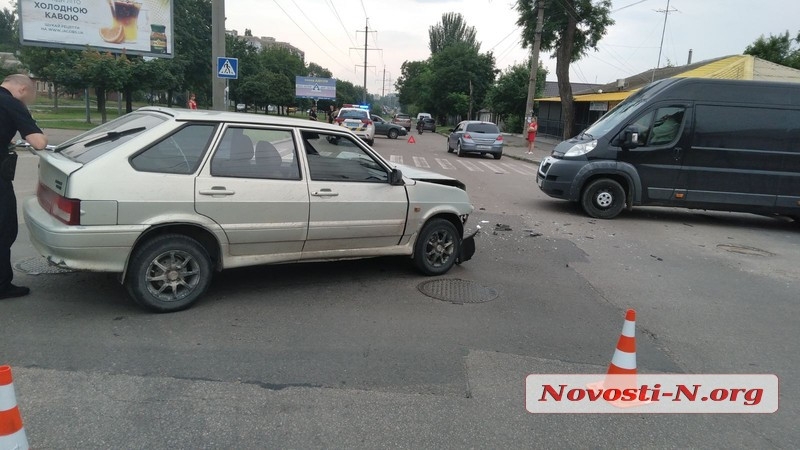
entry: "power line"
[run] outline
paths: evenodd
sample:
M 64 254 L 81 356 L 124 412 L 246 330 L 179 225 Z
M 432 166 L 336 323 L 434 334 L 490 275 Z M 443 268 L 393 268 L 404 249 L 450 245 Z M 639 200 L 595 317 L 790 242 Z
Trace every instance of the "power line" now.
M 332 47 L 339 51 L 339 52 L 352 59 L 350 55 L 347 54 L 336 46 L 316 25 L 304 12 L 297 4 L 295 0 L 291 0 L 294 5 L 311 25 L 316 29 L 319 34 L 323 36 L 324 39 L 330 43 Z
M 501 44 L 508 38 L 513 34 L 519 30 L 519 27 L 517 27 L 510 32 L 502 39 L 496 44 L 488 50 L 490 52 L 495 49 L 495 48 Z
M 301 27 L 297 23 L 284 9 L 276 0 L 272 0 L 281 10 L 297 27 L 306 37 L 323 52 L 323 54 L 329 58 L 333 59 L 343 67 L 348 67 L 343 64 L 337 59 L 330 56 L 311 36 Z M 348 72 L 351 69 L 347 68 Z
M 621 7 L 611 11 L 611 13 L 617 12 L 636 5 L 643 3 L 649 0 L 641 0 L 634 3 Z
M 362 9 L 365 15 L 365 18 L 368 19 L 368 14 L 367 14 L 365 6 L 363 0 L 361 0 L 361 3 Z
M 328 0 L 328 5 L 334 14 L 351 43 L 351 44 L 354 48 L 356 45 L 349 33 L 340 16 L 333 3 L 333 0 Z

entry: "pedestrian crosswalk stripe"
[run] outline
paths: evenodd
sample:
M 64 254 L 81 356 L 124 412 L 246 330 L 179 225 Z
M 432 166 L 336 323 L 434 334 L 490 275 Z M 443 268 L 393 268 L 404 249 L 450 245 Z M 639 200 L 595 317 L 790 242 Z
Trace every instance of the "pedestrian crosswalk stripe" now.
M 428 163 L 424 157 L 413 157 L 414 162 L 415 166 L 423 168 L 430 168 L 429 164 Z
M 390 155 L 390 161 L 399 164 L 403 164 L 403 157 L 400 155 Z
M 505 170 L 494 164 L 486 162 L 480 162 L 483 166 L 487 167 L 489 170 L 499 174 L 505 174 L 509 172 Z
M 456 170 L 456 167 L 448 160 L 447 159 L 435 158 L 437 162 L 443 169 L 448 170 Z
M 516 165 L 508 163 L 502 163 L 502 165 L 510 169 L 515 172 L 525 175 L 533 175 L 536 173 L 532 173 L 528 171 L 523 170 L 517 167 Z
M 476 171 L 480 172 L 484 171 L 478 167 L 474 164 L 470 162 L 466 162 L 461 160 L 456 161 L 466 168 L 466 169 L 472 172 Z

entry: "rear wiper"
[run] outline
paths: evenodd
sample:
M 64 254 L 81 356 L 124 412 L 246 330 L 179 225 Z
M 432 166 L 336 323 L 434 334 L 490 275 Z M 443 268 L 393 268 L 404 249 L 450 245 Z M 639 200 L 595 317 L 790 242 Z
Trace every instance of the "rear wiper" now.
M 55 153 L 59 153 L 73 145 L 83 142 L 91 138 L 95 138 L 83 145 L 85 147 L 89 147 L 103 142 L 112 141 L 124 136 L 137 133 L 144 131 L 147 127 L 138 127 L 122 131 L 110 131 L 98 137 L 95 135 L 90 136 L 83 140 L 77 141 L 62 147 L 57 147 L 54 151 Z

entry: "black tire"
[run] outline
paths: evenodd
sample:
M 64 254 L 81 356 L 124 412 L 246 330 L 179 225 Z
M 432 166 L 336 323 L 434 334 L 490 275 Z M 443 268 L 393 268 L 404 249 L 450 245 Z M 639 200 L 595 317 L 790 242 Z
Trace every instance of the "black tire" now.
M 171 234 L 157 237 L 137 248 L 130 261 L 125 283 L 128 293 L 137 304 L 156 312 L 174 312 L 188 308 L 204 294 L 210 285 L 213 271 L 211 260 L 205 248 L 196 240 L 186 236 Z
M 453 151 L 449 144 L 449 138 L 447 138 L 446 141 L 447 153 L 452 153 Z
M 502 158 L 502 153 L 499 153 L 491 155 L 493 156 L 495 160 L 498 160 Z
M 408 132 L 410 132 L 411 128 L 412 127 L 407 127 L 406 130 Z
M 366 141 L 371 148 L 374 144 L 374 139 L 371 139 Z
M 388 131 L 388 138 L 393 139 L 397 139 L 399 133 L 396 129 L 392 129 Z
M 615 217 L 624 209 L 626 202 L 626 198 L 625 191 L 619 183 L 611 179 L 602 178 L 593 181 L 585 188 L 582 194 L 581 203 L 583 210 L 591 217 L 603 219 L 611 219 Z
M 462 157 L 466 154 L 465 153 L 462 148 L 461 143 L 460 141 L 457 142 L 456 153 L 458 157 Z
M 441 275 L 449 271 L 456 262 L 460 241 L 456 227 L 450 222 L 444 219 L 437 218 L 431 220 L 423 227 L 415 244 L 414 263 L 421 272 L 427 275 Z

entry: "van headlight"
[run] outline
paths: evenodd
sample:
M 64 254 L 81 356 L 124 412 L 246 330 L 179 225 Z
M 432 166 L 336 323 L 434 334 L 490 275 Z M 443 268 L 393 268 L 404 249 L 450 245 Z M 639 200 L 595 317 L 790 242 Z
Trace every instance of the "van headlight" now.
M 592 141 L 580 143 L 575 145 L 565 152 L 564 157 L 572 157 L 581 156 L 586 154 L 591 151 L 597 146 L 598 142 L 597 140 L 592 140 Z

